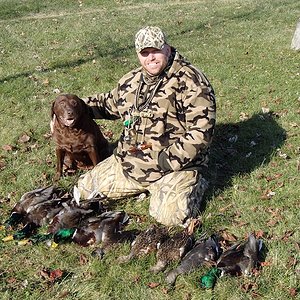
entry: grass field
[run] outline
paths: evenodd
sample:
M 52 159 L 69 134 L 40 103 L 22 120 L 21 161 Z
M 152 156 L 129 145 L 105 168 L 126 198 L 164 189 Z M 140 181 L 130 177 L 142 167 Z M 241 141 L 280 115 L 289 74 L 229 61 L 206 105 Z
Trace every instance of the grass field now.
M 73 244 L 64 244 L 53 250 L 44 244 L 19 246 L 14 242 L 0 242 L 0 299 L 176 299 L 243 299 L 299 299 L 300 255 L 299 213 L 300 209 L 299 175 L 300 165 L 300 88 L 300 53 L 289 49 L 300 11 L 300 2 L 296 0 L 189 0 L 144 1 L 48 0 L 0 0 L 0 129 L 0 223 L 6 220 L 12 207 L 26 191 L 51 184 L 55 171 L 55 153 L 49 130 L 51 104 L 58 93 L 74 93 L 82 97 L 112 89 L 122 75 L 138 65 L 133 45 L 135 32 L 144 25 L 158 25 L 166 31 L 170 43 L 207 75 L 216 91 L 218 111 L 216 134 L 212 149 L 209 175 L 211 187 L 206 195 L 201 216 L 203 232 L 224 234 L 242 239 L 253 230 L 261 235 L 267 250 L 264 266 L 256 275 L 248 278 L 224 277 L 219 279 L 213 291 L 200 289 L 199 279 L 208 269 L 202 268 L 178 279 L 174 290 L 167 292 L 163 274 L 153 275 L 147 270 L 155 261 L 154 254 L 121 266 L 116 261 L 116 257 L 128 253 L 130 244 L 123 244 L 100 260 L 91 255 L 93 248 L 83 248 Z M 130 227 L 146 229 L 151 220 L 147 215 L 147 200 L 138 203 L 134 198 L 119 203 L 118 207 L 142 218 L 132 218 Z M 117 140 L 122 125 L 117 122 L 100 120 L 104 133 L 112 131 L 111 141 Z M 40 274 L 43 269 L 61 269 L 67 275 L 60 281 L 52 282 Z M 66 190 L 71 189 L 79 175 L 61 179 L 59 185 Z M 0 234 L 1 239 L 9 233 L 2 230 Z

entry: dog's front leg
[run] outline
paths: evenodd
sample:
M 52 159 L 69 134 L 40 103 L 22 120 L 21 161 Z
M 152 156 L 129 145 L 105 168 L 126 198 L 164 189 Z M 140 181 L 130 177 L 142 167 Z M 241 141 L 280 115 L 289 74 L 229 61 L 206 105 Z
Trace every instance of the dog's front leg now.
M 93 165 L 94 166 L 95 166 L 99 163 L 100 159 L 96 148 L 94 147 L 92 147 L 88 153 L 90 159 Z
M 54 181 L 58 181 L 62 175 L 63 171 L 63 164 L 66 152 L 62 149 L 57 147 L 56 150 L 57 163 L 56 168 L 56 173 L 54 177 Z

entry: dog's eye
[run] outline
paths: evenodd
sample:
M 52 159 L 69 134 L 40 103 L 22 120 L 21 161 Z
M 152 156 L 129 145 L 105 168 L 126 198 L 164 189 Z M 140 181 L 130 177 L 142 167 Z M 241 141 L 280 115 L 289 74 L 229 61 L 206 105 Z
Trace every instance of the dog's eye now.
M 72 106 L 77 106 L 77 101 L 74 100 L 71 102 Z

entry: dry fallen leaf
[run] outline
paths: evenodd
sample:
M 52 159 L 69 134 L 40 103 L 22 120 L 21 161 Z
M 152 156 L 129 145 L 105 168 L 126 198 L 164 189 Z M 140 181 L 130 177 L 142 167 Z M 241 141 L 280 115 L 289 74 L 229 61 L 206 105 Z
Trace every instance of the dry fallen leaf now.
M 30 136 L 25 133 L 21 135 L 18 140 L 20 143 L 25 143 L 29 142 L 31 138 L 30 137 Z
M 219 209 L 219 212 L 225 212 L 225 211 L 233 206 L 233 204 L 228 204 L 228 205 Z
M 84 265 L 87 264 L 88 260 L 87 256 L 83 254 L 80 254 L 79 259 L 79 261 L 80 265 Z
M 290 288 L 289 293 L 290 296 L 292 297 L 296 297 L 298 293 L 296 288 Z
M 253 290 L 257 290 L 258 287 L 256 283 L 251 282 L 247 282 L 243 284 L 242 284 L 241 288 L 243 291 L 247 293 L 248 292 Z
M 235 221 L 235 225 L 239 227 L 243 227 L 244 226 L 249 225 L 249 222 L 241 221 Z
M 261 196 L 261 199 L 266 200 L 272 198 L 276 193 L 269 189 L 265 191 L 264 192 Z
M 249 114 L 244 112 L 241 112 L 239 118 L 241 121 L 244 121 L 249 119 Z
M 290 237 L 294 234 L 294 231 L 293 230 L 289 230 L 287 231 L 286 231 L 281 239 L 284 241 L 288 241 Z
M 44 269 L 39 272 L 39 274 L 46 280 L 52 282 L 56 281 L 56 280 L 61 278 L 63 275 L 63 271 L 59 269 L 51 270 L 47 269 Z
M 143 223 L 147 220 L 147 216 L 145 215 L 141 215 L 133 213 L 130 213 L 130 218 L 135 220 L 135 222 L 139 223 Z
M 110 131 L 106 131 L 103 133 L 106 138 L 111 139 L 112 139 L 114 135 L 113 131 L 109 130 Z
M 236 242 L 237 241 L 237 237 L 233 234 L 223 231 L 221 234 L 222 238 L 226 241 L 232 242 Z
M 251 297 L 254 298 L 261 298 L 261 294 L 257 293 L 259 292 L 253 291 L 251 293 Z
M 45 86 L 49 85 L 49 78 L 45 78 L 47 79 L 44 79 L 42 83 L 44 84 L 42 85 L 47 85 Z
M 275 187 L 280 188 L 284 187 L 285 183 L 283 182 L 278 182 L 277 186 Z
M 276 174 L 272 176 L 267 176 L 266 179 L 268 182 L 279 178 L 283 176 L 281 175 L 283 174 L 280 173 Z
M 259 231 L 255 231 L 255 235 L 257 239 L 264 237 L 264 232 L 261 230 L 257 230 Z
M 9 152 L 7 151 L 11 151 L 15 148 L 11 145 L 6 144 L 2 146 L 2 148 L 3 150 Z
M 3 170 L 6 166 L 6 164 L 4 160 L 0 160 L 0 170 Z
M 272 218 L 267 222 L 267 226 L 272 227 L 274 226 L 279 222 L 278 219 L 274 218 Z
M 49 278 L 50 276 L 50 281 L 52 281 L 52 282 L 62 277 L 63 273 L 63 271 L 59 269 L 55 269 L 55 270 L 50 271 Z
M 49 280 L 49 271 L 44 269 L 39 272 L 39 273 L 41 276 L 42 277 L 47 280 Z
M 296 257 L 292 256 L 291 255 L 288 259 L 287 265 L 289 268 L 293 268 L 297 265 L 298 261 Z
M 188 234 L 191 235 L 195 232 L 195 229 L 201 225 L 201 221 L 198 219 L 192 219 L 190 222 L 190 223 L 187 228 Z
M 68 296 L 69 296 L 70 292 L 68 291 L 62 291 L 61 293 L 60 291 L 59 298 L 64 298 Z
M 133 283 L 139 283 L 141 278 L 138 274 L 137 276 L 134 276 L 134 278 L 132 280 Z
M 159 286 L 161 284 L 157 282 L 151 282 L 147 284 L 148 287 L 152 289 L 153 288 L 155 288 Z
M 266 262 L 261 262 L 260 265 L 264 267 L 267 267 L 272 265 L 273 264 L 269 261 L 264 261 Z
M 6 282 L 10 284 L 14 283 L 18 280 L 14 277 L 10 277 L 8 278 L 7 278 Z
M 50 139 L 52 136 L 52 134 L 50 133 L 46 133 L 43 135 L 45 139 Z

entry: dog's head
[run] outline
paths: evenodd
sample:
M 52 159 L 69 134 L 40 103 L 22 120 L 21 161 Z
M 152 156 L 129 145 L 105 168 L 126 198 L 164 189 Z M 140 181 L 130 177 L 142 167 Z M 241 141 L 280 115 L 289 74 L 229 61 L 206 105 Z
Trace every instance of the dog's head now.
M 71 94 L 62 94 L 64 95 L 59 95 L 52 104 L 51 115 L 52 120 L 55 114 L 55 116 L 57 121 L 62 125 L 68 127 L 74 127 L 83 114 L 87 113 L 87 106 L 84 101 L 79 98 L 75 95 Z

